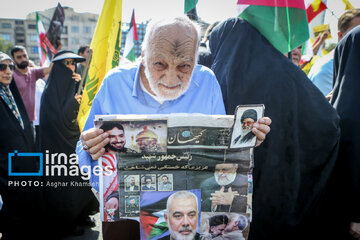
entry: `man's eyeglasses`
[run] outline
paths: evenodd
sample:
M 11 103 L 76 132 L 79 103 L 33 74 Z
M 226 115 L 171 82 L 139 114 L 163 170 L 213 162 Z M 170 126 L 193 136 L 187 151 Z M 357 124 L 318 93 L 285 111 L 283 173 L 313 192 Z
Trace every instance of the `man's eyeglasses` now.
M 72 60 L 64 60 L 62 61 L 64 65 L 76 65 L 76 62 Z
M 13 65 L 15 64 L 12 64 L 0 63 L 0 71 L 4 71 L 8 68 L 11 70 L 9 71 L 14 71 L 15 66 Z

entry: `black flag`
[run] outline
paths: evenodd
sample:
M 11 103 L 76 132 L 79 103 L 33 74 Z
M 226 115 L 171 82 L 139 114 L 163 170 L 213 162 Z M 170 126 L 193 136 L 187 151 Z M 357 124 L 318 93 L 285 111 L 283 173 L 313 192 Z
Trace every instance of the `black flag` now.
M 55 10 L 48 30 L 46 34 L 47 37 L 54 48 L 55 49 L 57 49 L 59 45 L 58 39 L 59 41 L 60 39 L 60 38 L 65 19 L 65 16 L 64 11 L 59 2 Z M 54 55 L 55 53 L 51 50 L 50 48 L 50 53 L 51 51 Z

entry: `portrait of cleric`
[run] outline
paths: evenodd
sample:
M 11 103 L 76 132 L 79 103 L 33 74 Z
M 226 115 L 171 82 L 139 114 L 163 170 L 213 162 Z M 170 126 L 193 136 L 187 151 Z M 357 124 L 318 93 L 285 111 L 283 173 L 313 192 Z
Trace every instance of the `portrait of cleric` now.
M 142 176 L 142 186 L 141 190 L 144 191 L 156 191 L 156 176 L 155 174 L 152 174 L 148 175 Z
M 259 107 L 239 107 L 236 109 L 235 116 L 234 125 L 231 139 L 231 143 L 230 148 L 238 148 L 251 147 L 255 147 L 256 141 L 256 137 L 252 131 L 253 126 L 256 121 L 263 116 L 263 106 L 259 104 Z
M 223 163 L 215 165 L 214 175 L 202 182 L 200 187 L 202 192 L 202 204 L 201 206 L 202 212 L 232 212 L 245 213 L 247 208 L 248 177 L 247 174 L 242 174 L 238 173 L 238 164 L 230 163 Z
M 159 239 L 161 240 L 199 240 L 200 236 L 198 232 L 199 219 L 198 200 L 197 196 L 193 193 L 189 191 L 179 191 L 172 194 L 167 200 L 166 208 L 166 212 L 164 216 L 167 226 L 170 234 Z
M 241 214 L 233 213 L 202 213 L 201 218 L 201 229 L 200 227 L 201 240 L 243 240 L 247 239 L 249 229 L 247 228 L 248 224 L 248 220 L 246 216 Z

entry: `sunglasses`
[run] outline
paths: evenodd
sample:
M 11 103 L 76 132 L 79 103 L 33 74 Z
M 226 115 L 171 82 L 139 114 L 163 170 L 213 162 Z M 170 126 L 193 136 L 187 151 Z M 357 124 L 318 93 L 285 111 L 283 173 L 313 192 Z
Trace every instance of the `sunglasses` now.
M 15 64 L 12 64 L 0 63 L 0 71 L 4 71 L 8 68 L 7 67 L 11 70 L 9 71 L 14 71 L 15 66 L 13 65 Z
M 62 61 L 64 65 L 76 65 L 76 62 L 72 60 L 64 60 Z

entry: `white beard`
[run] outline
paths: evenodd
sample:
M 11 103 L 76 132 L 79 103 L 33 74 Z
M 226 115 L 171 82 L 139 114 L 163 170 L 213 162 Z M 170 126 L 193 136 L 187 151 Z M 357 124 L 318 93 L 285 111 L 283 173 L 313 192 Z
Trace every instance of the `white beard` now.
M 171 239 L 174 240 L 193 240 L 196 234 L 197 229 L 193 230 L 193 232 L 191 234 L 187 235 L 183 235 L 176 231 L 173 231 L 169 222 L 169 218 L 167 221 L 167 225 L 169 229 Z
M 251 132 L 252 128 L 251 127 L 247 127 L 244 131 L 244 129 L 241 129 L 241 134 L 242 138 L 250 132 Z
M 149 68 L 145 67 L 144 72 L 149 84 L 151 91 L 155 93 L 159 100 L 163 101 L 170 100 L 174 100 L 178 98 L 185 93 L 189 86 L 191 80 L 185 83 L 179 80 L 176 84 L 170 86 L 164 83 L 161 79 L 157 80 L 153 79 L 148 69 Z M 180 88 L 175 90 L 171 90 L 164 88 L 160 92 L 159 85 L 161 84 L 165 86 L 170 87 L 180 86 Z M 145 57 L 145 62 L 146 66 L 148 66 L 147 60 Z
M 221 186 L 225 186 L 230 184 L 234 181 L 236 177 L 236 173 L 228 173 L 223 175 L 226 175 L 226 179 L 220 179 L 218 175 L 220 175 L 215 173 L 214 172 L 215 179 L 218 184 L 219 185 Z

